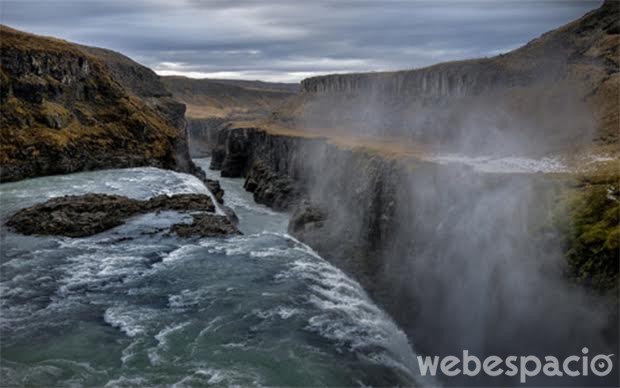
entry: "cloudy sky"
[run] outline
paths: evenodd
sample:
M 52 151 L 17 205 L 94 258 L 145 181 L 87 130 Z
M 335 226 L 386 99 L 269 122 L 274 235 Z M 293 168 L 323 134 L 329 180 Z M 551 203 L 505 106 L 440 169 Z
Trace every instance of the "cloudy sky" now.
M 409 69 L 449 60 L 493 55 L 513 49 L 549 30 L 566 23 L 599 6 L 602 1 L 508 1 L 504 0 L 468 1 L 415 1 L 335 0 L 331 1 L 239 0 L 0 0 L 0 22 L 19 29 L 119 51 L 163 74 L 178 74 L 195 77 L 255 79 L 296 82 L 308 76 L 327 73 Z

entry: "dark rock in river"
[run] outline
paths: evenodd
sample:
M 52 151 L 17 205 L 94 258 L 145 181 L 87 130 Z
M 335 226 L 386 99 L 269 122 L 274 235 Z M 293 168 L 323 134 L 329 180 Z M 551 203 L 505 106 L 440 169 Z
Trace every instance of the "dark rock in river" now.
M 239 218 L 231 207 L 225 205 L 221 205 L 220 208 L 228 218 L 234 225 L 238 225 L 239 223 Z
M 9 218 L 7 225 L 20 233 L 28 235 L 61 235 L 71 237 L 83 237 L 96 234 L 120 225 L 129 218 L 135 215 L 159 211 L 202 212 L 198 215 L 193 214 L 194 220 L 193 224 L 176 224 L 171 227 L 171 231 L 178 231 L 180 236 L 195 235 L 209 237 L 241 233 L 227 217 L 212 214 L 215 208 L 211 199 L 208 195 L 200 194 L 180 194 L 172 196 L 161 195 L 145 201 L 138 200 L 116 195 L 98 194 L 87 194 L 79 196 L 67 196 L 50 199 L 44 203 L 35 205 L 21 210 Z
M 171 227 L 171 230 L 181 237 L 190 237 L 194 236 L 207 237 L 214 237 L 230 235 L 239 235 L 241 233 L 231 222 L 226 216 L 215 215 L 206 213 L 202 213 L 192 215 L 194 221 L 190 224 L 176 224 Z
M 180 194 L 172 196 L 162 195 L 154 197 L 147 201 L 145 208 L 148 211 L 161 211 L 165 210 L 178 211 L 185 211 L 189 210 L 194 211 L 201 211 L 212 212 L 216 209 L 211 199 L 208 195 L 200 194 Z
M 37 234 L 50 235 L 62 235 L 72 237 L 80 237 L 92 235 L 120 225 L 127 218 L 144 211 L 144 205 L 142 201 L 131 199 L 123 196 L 99 194 L 88 194 L 83 196 L 67 196 L 54 198 L 44 203 L 20 210 L 9 219 L 7 224 L 18 232 L 27 235 Z
M 222 204 L 225 202 L 224 201 L 223 197 L 225 192 L 224 191 L 221 187 L 221 186 L 218 180 L 206 179 L 204 181 L 208 189 L 212 192 L 216 199 L 218 203 Z

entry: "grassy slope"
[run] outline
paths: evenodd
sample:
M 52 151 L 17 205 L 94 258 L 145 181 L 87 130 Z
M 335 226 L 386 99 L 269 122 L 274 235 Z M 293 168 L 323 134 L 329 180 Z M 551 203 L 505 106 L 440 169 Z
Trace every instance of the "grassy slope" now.
M 174 97 L 187 105 L 187 117 L 192 118 L 197 118 L 243 116 L 248 117 L 264 116 L 279 106 L 283 100 L 293 95 L 295 92 L 278 84 L 262 83 L 251 81 L 236 81 L 201 79 L 193 79 L 176 76 L 161 77 L 168 89 L 173 93 Z
M 268 82 L 256 80 L 247 80 L 225 79 L 211 79 L 207 78 L 203 80 L 226 85 L 232 85 L 249 89 L 264 91 L 273 91 L 280 92 L 295 93 L 299 92 L 300 88 L 299 83 L 290 83 Z
M 144 102 L 117 83 L 100 59 L 87 53 L 78 46 L 59 39 L 44 37 L 18 31 L 5 26 L 0 26 L 0 43 L 2 63 L 0 69 L 1 106 L 0 133 L 2 140 L 0 147 L 0 159 L 3 181 L 20 179 L 34 176 L 113 166 L 117 157 L 128 159 L 122 163 L 137 164 L 147 164 L 150 160 L 164 167 L 173 168 L 175 164 L 174 142 L 179 133 L 165 119 L 146 106 Z M 59 164 L 61 159 L 65 159 L 64 164 Z

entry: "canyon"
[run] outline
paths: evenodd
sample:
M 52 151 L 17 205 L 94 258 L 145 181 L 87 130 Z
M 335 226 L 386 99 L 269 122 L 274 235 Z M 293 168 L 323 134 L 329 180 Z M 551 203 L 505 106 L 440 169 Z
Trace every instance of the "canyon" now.
M 321 311 L 303 323 L 344 347 L 346 356 L 355 359 L 352 369 L 375 385 L 412 384 L 411 377 L 387 366 L 405 364 L 412 354 L 459 355 L 465 349 L 481 358 L 522 354 L 567 356 L 586 345 L 593 354 L 618 354 L 618 253 L 620 252 L 620 2 L 605 1 L 601 7 L 515 50 L 490 58 L 443 63 L 416 70 L 313 76 L 299 85 L 159 76 L 120 53 L 37 36 L 1 26 L 2 182 L 18 182 L 7 188 L 15 212 L 7 225 L 24 234 L 106 238 L 130 229 L 144 251 L 144 262 L 178 263 L 186 251 L 197 257 L 251 258 L 260 279 L 230 271 L 270 291 L 261 296 L 283 295 L 278 282 L 290 287 L 285 290 L 308 298 Z M 83 172 L 67 179 L 87 183 L 103 192 L 83 196 L 44 198 L 19 210 L 18 197 L 28 190 L 26 178 L 43 177 L 40 184 L 54 189 L 59 182 L 45 176 Z M 139 300 L 137 309 L 106 305 L 105 320 L 133 337 L 146 325 L 131 314 L 146 302 Z M 508 377 L 443 377 L 445 385 L 508 385 L 516 382 Z M 373 364 L 370 377 L 357 365 L 355 337 L 365 340 L 359 346 L 373 356 L 386 354 L 392 364 Z M 216 170 L 222 182 L 242 178 L 244 190 L 251 193 L 254 206 L 239 200 L 241 194 L 226 196 L 219 181 L 206 178 Z M 137 191 L 133 181 L 155 188 L 148 196 L 126 197 L 98 174 L 117 174 L 125 179 L 118 187 Z M 540 375 L 531 385 L 610 383 L 618 379 L 618 368 L 604 381 L 585 376 L 576 379 L 547 379 Z M 237 304 L 237 282 L 223 286 L 216 302 L 207 293 L 181 307 L 228 302 L 228 291 Z M 261 318 L 296 319 L 307 306 L 266 314 L 262 305 L 230 322 L 243 322 L 260 309 Z M 191 267 L 218 285 L 232 264 L 220 260 L 206 272 L 192 261 Z M 165 286 L 179 286 L 174 297 L 149 308 L 177 307 L 174 302 L 189 296 L 174 272 Z M 293 267 L 278 273 L 255 258 L 269 258 L 280 252 Z M 259 324 L 243 329 L 233 345 L 242 347 L 258 338 Z M 149 217 L 167 222 L 164 229 L 144 228 L 140 221 Z M 302 272 L 304 281 L 317 282 L 297 294 L 292 290 Z M 157 341 L 186 324 L 158 327 Z M 187 182 L 190 173 L 208 187 L 207 194 Z M 193 216 L 191 222 L 179 223 L 170 209 Z M 225 204 L 243 212 L 239 226 Z M 150 238 L 164 230 L 176 232 L 153 242 Z M 231 235 L 228 239 L 198 241 L 196 238 Z M 16 252 L 22 237 L 9 236 Z M 161 194 L 177 184 L 172 198 Z M 106 279 L 101 288 L 123 282 Z M 249 236 L 235 236 L 250 225 Z M 165 249 L 165 258 L 150 249 Z
M 303 80 L 301 93 L 285 101 L 270 118 L 223 123 L 209 133 L 211 167 L 226 177 L 245 177 L 245 188 L 253 193 L 256 202 L 293 213 L 288 232 L 356 279 L 405 331 L 419 351 L 453 356 L 465 348 L 477 354 L 567 354 L 583 341 L 602 352 L 617 352 L 618 300 L 618 188 L 618 100 L 619 4 L 606 1 L 602 7 L 511 52 L 494 58 L 448 63 L 412 71 L 324 76 Z M 473 383 L 468 379 L 451 381 L 456 385 Z
M 295 95 L 299 90 L 299 85 L 283 83 L 270 83 L 258 81 L 243 81 L 212 79 L 193 79 L 177 76 L 165 76 L 160 78 L 175 99 L 185 104 L 187 108 L 185 116 L 187 120 L 188 130 L 191 137 L 190 150 L 194 157 L 210 156 L 210 145 L 216 141 L 213 135 L 219 127 L 233 120 L 253 120 L 267 118 L 287 99 Z

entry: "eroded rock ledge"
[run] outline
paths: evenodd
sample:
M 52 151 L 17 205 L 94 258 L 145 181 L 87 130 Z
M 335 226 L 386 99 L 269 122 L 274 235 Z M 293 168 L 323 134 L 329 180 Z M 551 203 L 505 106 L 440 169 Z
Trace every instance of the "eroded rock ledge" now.
M 189 224 L 173 224 L 169 230 L 183 237 L 197 236 L 202 237 L 212 237 L 241 234 L 227 217 L 213 214 L 215 207 L 210 197 L 203 194 L 179 194 L 171 196 L 163 195 L 157 196 L 147 200 L 139 200 L 117 195 L 99 194 L 85 194 L 87 195 L 57 197 L 21 210 L 9 218 L 7 225 L 19 233 L 27 235 L 59 235 L 71 237 L 86 237 L 105 231 L 120 225 L 133 216 L 152 212 L 167 211 L 192 212 L 193 222 Z

